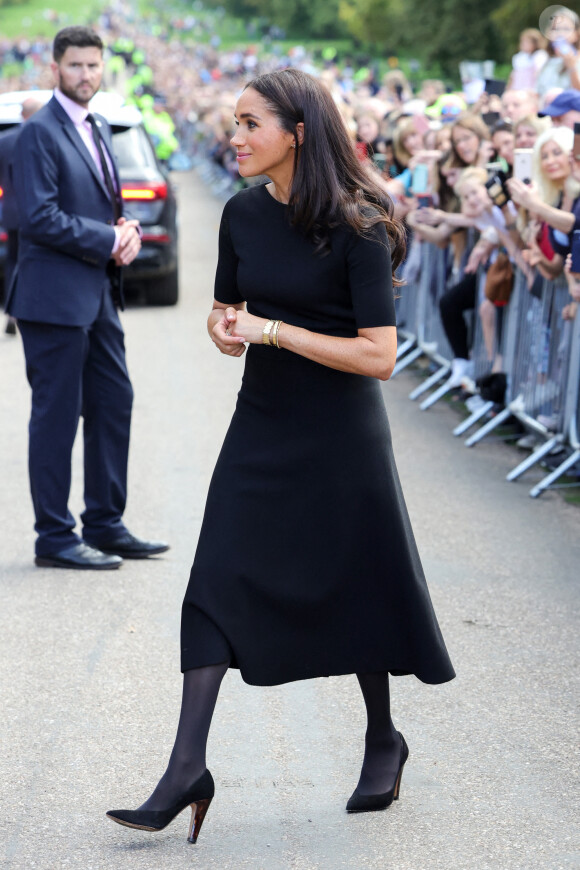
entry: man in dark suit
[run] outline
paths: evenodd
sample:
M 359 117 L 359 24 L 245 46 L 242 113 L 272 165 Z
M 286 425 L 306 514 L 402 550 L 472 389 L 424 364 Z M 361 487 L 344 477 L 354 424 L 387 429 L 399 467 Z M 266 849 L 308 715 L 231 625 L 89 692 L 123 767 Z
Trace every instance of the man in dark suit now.
M 21 126 L 17 125 L 0 136 L 0 186 L 3 192 L 2 197 L 2 209 L 0 215 L 0 222 L 7 234 L 7 249 L 4 267 L 4 287 L 7 294 L 16 267 L 18 250 L 18 228 L 19 224 L 18 211 L 12 176 L 12 165 L 16 149 L 17 140 L 21 130 Z M 37 98 L 31 97 L 23 101 L 21 108 L 21 116 L 23 123 L 44 105 Z M 5 331 L 9 334 L 16 334 L 16 320 L 9 316 Z
M 27 376 L 32 389 L 32 409 L 29 430 L 29 471 L 36 522 L 36 564 L 45 567 L 116 569 L 124 558 L 143 558 L 169 549 L 166 543 L 139 540 L 128 531 L 122 519 L 126 501 L 128 447 L 133 393 L 126 366 L 123 333 L 114 302 L 122 303 L 121 269 L 135 258 L 141 246 L 138 223 L 122 218 L 121 189 L 112 150 L 111 133 L 105 121 L 88 113 L 88 103 L 100 86 L 103 70 L 102 41 L 89 27 L 69 27 L 60 31 L 54 39 L 52 68 L 57 85 L 52 99 L 25 124 L 19 136 L 13 171 L 20 221 L 18 268 L 7 303 L 7 312 L 17 319 L 24 346 Z M 71 477 L 71 453 L 81 414 L 83 418 L 85 484 L 82 540 L 74 531 L 75 521 L 68 508 Z

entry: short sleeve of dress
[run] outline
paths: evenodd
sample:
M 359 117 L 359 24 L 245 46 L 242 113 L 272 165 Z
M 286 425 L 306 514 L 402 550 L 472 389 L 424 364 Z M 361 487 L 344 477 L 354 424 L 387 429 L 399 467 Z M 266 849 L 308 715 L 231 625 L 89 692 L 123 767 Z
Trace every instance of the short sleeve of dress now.
M 357 329 L 390 326 L 396 326 L 390 247 L 386 229 L 383 224 L 376 224 L 369 236 L 353 235 L 347 249 L 347 265 L 350 290 Z
M 219 231 L 219 249 L 214 291 L 214 296 L 217 301 L 226 304 L 237 304 L 243 301 L 238 289 L 237 280 L 238 258 L 234 250 L 230 234 L 229 219 L 224 208 Z

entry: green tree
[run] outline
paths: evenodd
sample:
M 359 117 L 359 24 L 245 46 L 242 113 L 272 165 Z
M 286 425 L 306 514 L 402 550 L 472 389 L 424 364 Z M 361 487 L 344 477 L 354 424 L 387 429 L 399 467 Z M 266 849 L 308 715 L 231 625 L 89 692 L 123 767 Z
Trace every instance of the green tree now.
M 340 0 L 225 0 L 224 7 L 233 15 L 244 18 L 258 17 L 267 19 L 270 23 L 283 29 L 288 35 L 306 38 L 333 38 L 344 34 L 345 28 L 339 18 L 338 9 Z
M 501 4 L 501 0 L 341 0 L 340 14 L 351 34 L 389 52 L 396 48 L 397 53 L 412 54 L 429 64 L 437 63 L 445 74 L 456 77 L 458 64 L 462 60 L 505 59 L 505 45 L 500 29 L 491 16 Z M 503 0 L 516 3 L 522 0 Z
M 403 28 L 403 23 L 405 19 L 406 5 L 404 0 L 340 0 L 339 7 L 339 15 L 353 37 L 363 43 L 378 45 L 383 45 L 388 53 L 393 50 L 398 39 L 398 35 Z
M 528 0 L 524 3 L 520 0 L 504 0 L 492 14 L 493 23 L 503 35 L 509 57 L 518 50 L 519 38 L 521 31 L 527 28 L 538 28 L 540 15 L 551 4 L 542 0 Z

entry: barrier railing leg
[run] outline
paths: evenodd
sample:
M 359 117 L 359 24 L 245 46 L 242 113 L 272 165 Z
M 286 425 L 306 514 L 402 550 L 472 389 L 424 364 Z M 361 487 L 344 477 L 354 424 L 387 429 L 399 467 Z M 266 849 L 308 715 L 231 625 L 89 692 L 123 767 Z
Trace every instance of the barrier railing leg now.
M 555 446 L 562 442 L 562 435 L 556 435 L 538 448 L 525 460 L 516 467 L 507 475 L 506 480 L 511 481 L 515 480 L 551 451 Z
M 412 352 L 408 354 L 397 362 L 393 370 L 391 377 L 393 377 L 421 356 L 423 355 L 423 351 L 420 347 L 416 347 Z
M 464 442 L 466 447 L 472 447 L 505 421 L 513 414 L 509 408 L 505 408 L 489 421 L 485 424 Z M 457 434 L 454 430 L 454 434 Z
M 415 344 L 416 339 L 412 338 L 408 338 L 400 344 L 397 348 L 397 354 L 396 356 L 397 360 L 404 356 Z
M 493 409 L 494 405 L 493 401 L 486 401 L 479 409 L 474 412 L 453 430 L 453 435 L 458 436 L 465 432 L 489 412 Z
M 421 403 L 420 408 L 422 410 L 426 410 L 442 398 L 449 392 L 451 391 L 452 387 L 449 387 L 446 381 L 441 387 L 433 392 L 430 396 Z
M 409 394 L 409 399 L 414 400 L 432 387 L 444 378 L 448 376 L 451 368 L 449 363 L 443 365 L 420 385 Z
M 530 491 L 530 496 L 534 498 L 539 496 L 580 459 L 580 450 L 577 450 L 565 460 L 552 472 L 543 479 L 534 487 Z

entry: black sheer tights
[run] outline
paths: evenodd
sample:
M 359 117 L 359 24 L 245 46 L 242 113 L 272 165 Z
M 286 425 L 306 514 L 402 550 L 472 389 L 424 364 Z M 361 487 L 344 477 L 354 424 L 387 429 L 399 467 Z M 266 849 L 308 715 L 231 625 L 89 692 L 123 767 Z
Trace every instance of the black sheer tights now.
M 392 788 L 398 771 L 400 756 L 400 740 L 391 718 L 388 674 L 356 674 L 365 701 L 367 716 L 367 728 L 365 738 L 365 753 L 358 786 L 359 792 L 364 795 L 383 794 Z
M 139 809 L 144 810 L 164 810 L 174 805 L 206 769 L 206 748 L 210 725 L 222 680 L 229 666 L 229 661 L 221 664 L 188 670 L 184 674 L 182 704 L 178 728 L 174 746 L 165 772 L 151 796 Z M 399 767 L 400 741 L 391 719 L 388 674 L 357 674 L 367 711 L 367 727 L 365 739 L 365 754 L 358 786 L 360 794 L 381 794 L 392 788 Z
M 167 809 L 177 802 L 180 798 L 206 770 L 206 748 L 209 729 L 222 680 L 229 666 L 229 662 L 184 671 L 182 703 L 177 733 L 174 746 L 165 772 L 151 796 L 139 809 L 144 810 L 160 810 Z

